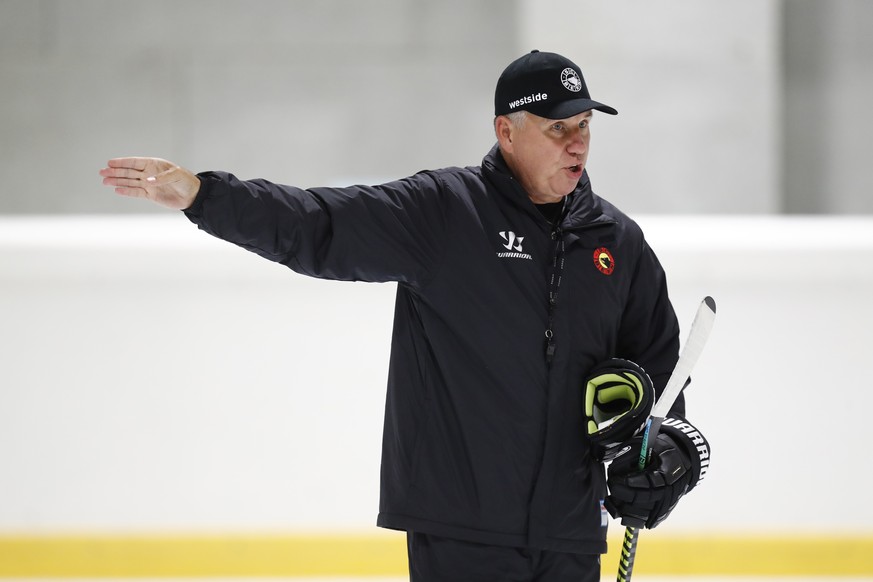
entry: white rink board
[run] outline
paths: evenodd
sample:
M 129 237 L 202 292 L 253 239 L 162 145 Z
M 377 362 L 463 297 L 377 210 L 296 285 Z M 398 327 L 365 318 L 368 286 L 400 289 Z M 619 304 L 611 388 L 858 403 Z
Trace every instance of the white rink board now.
M 312 281 L 197 231 L 183 216 L 167 215 L 144 217 L 0 218 L 0 503 L 0 532 L 127 531 L 371 531 L 377 510 L 380 446 L 394 285 Z M 689 417 L 706 432 L 713 446 L 713 465 L 703 486 L 683 502 L 670 519 L 670 532 L 870 532 L 873 506 L 852 501 L 867 497 L 873 470 L 858 462 L 873 397 L 864 367 L 873 344 L 873 218 L 822 218 L 646 216 L 638 218 L 667 270 L 674 304 L 685 331 L 699 300 L 708 293 L 718 301 L 717 323 L 688 393 Z M 842 481 L 850 466 L 855 479 Z

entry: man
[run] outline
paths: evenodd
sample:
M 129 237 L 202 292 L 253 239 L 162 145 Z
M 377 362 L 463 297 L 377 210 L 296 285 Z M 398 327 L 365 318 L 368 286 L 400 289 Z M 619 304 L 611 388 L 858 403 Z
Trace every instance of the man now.
M 398 282 L 384 430 L 379 526 L 407 531 L 411 581 L 599 581 L 599 555 L 606 550 L 606 509 L 631 525 L 654 527 L 669 514 L 679 497 L 699 482 L 702 470 L 693 442 L 667 427 L 657 440 L 648 470 L 640 472 L 631 463 L 614 461 L 608 478 L 613 494 L 607 498 L 606 476 L 583 410 L 583 385 L 600 363 L 622 357 L 646 369 L 656 392 L 662 390 L 678 356 L 678 325 L 668 297 L 664 273 L 637 224 L 592 191 L 586 170 L 593 110 L 615 115 L 615 109 L 591 99 L 579 67 L 561 55 L 534 51 L 512 62 L 499 78 L 495 95 L 495 146 L 479 166 L 426 171 L 386 185 L 303 189 L 258 180 L 242 181 L 222 171 L 196 174 L 156 157 L 112 159 L 101 175 L 119 194 L 146 198 L 184 212 L 199 228 L 309 276 L 343 280 Z M 672 412 L 685 415 L 682 396 Z

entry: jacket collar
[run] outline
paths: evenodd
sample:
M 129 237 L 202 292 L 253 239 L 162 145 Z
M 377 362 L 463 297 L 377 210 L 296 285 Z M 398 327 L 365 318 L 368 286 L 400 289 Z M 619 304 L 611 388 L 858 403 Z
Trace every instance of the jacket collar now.
M 615 222 L 614 218 L 604 214 L 603 207 L 601 200 L 591 189 L 590 181 L 586 168 L 575 190 L 567 196 L 561 225 L 565 229 L 573 229 L 598 223 L 603 223 L 607 224 Z M 513 176 L 496 143 L 485 157 L 482 164 L 483 170 L 487 179 L 497 186 L 497 190 L 514 204 L 527 212 L 538 213 L 533 203 L 519 183 Z

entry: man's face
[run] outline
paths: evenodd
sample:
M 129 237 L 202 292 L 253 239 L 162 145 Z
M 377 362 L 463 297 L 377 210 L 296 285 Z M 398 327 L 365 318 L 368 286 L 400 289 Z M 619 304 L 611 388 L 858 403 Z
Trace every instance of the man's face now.
M 524 123 L 514 124 L 509 120 L 497 127 L 501 150 L 514 175 L 520 182 L 534 203 L 558 202 L 573 191 L 582 175 L 587 160 L 590 138 L 589 126 L 593 111 L 586 111 L 570 118 L 559 120 L 551 120 L 528 113 Z

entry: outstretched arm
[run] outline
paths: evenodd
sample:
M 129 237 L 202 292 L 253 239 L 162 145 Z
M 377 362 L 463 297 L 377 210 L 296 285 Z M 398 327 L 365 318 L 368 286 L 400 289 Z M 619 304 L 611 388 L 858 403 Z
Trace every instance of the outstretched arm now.
M 100 171 L 104 185 L 115 187 L 115 192 L 121 195 L 148 199 L 157 204 L 174 210 L 184 210 L 192 205 L 200 188 L 200 179 L 190 171 L 164 159 L 145 157 L 125 157 L 108 160 L 108 166 Z

